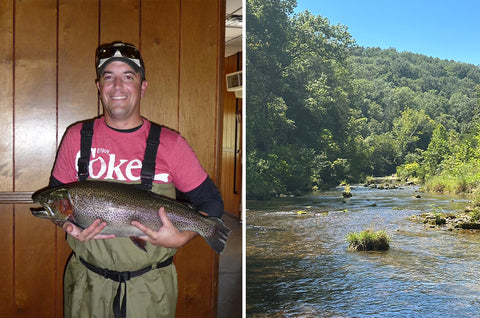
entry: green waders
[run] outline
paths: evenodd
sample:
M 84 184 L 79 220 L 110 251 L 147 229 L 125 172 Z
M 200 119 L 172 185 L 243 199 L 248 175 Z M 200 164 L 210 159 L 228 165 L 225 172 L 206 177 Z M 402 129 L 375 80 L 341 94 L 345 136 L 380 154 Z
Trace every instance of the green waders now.
M 64 282 L 64 318 L 105 318 L 114 317 L 113 305 L 120 283 L 103 277 L 86 268 L 77 257 L 72 256 L 67 266 Z M 151 270 L 127 281 L 121 291 L 120 299 L 123 299 L 125 291 L 128 295 L 126 299 L 126 317 L 175 317 L 175 312 L 178 292 L 176 271 L 175 266 L 172 264 L 163 268 Z

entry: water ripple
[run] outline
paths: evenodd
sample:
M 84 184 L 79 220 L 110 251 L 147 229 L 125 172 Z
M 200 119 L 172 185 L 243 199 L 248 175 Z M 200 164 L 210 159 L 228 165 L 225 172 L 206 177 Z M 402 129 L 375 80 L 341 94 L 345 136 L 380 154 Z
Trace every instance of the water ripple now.
M 467 199 L 459 197 L 434 196 L 422 194 L 420 199 L 414 197 L 416 189 L 408 188 L 397 190 L 377 190 L 354 188 L 352 199 L 345 200 L 341 198 L 339 190 L 297 198 L 279 199 L 268 203 L 260 202 L 248 202 L 247 215 L 247 316 L 252 317 L 436 317 L 441 316 L 474 317 L 480 314 L 480 301 L 477 296 L 480 291 L 479 259 L 480 247 L 480 234 L 472 232 L 460 233 L 427 229 L 421 224 L 412 222 L 408 217 L 431 209 L 454 210 L 463 208 Z M 358 253 L 348 252 L 345 236 L 349 231 L 360 231 L 366 228 L 385 229 L 392 238 L 391 250 L 381 253 Z

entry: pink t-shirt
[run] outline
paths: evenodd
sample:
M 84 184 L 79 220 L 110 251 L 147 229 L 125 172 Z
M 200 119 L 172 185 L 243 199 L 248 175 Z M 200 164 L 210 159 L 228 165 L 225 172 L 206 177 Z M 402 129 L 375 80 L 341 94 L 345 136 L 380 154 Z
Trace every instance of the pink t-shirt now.
M 118 180 L 128 182 L 140 180 L 142 162 L 146 146 L 146 142 L 151 124 L 145 119 L 141 128 L 131 133 L 119 132 L 108 127 L 105 122 L 105 117 L 95 119 L 89 170 L 89 179 Z M 161 131 L 159 148 L 157 154 L 154 183 L 174 183 L 176 188 L 183 192 L 191 191 L 200 185 L 206 178 L 207 174 L 201 165 L 192 149 L 181 135 L 167 128 L 163 127 Z M 81 123 L 73 126 L 68 129 L 62 141 L 57 157 L 53 172 L 53 177 L 63 183 L 70 183 L 78 180 L 77 171 L 78 173 L 77 161 L 80 156 L 80 132 L 82 127 Z

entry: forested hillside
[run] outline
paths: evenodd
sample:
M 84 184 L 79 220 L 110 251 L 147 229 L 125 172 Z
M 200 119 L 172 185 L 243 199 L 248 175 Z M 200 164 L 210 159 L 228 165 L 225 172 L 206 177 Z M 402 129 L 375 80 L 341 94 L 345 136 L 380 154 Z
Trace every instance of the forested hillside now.
M 480 134 L 479 118 L 480 68 L 474 65 L 435 58 L 408 52 L 399 52 L 394 49 L 364 48 L 357 45 L 344 25 L 331 25 L 328 19 L 305 12 L 293 15 L 295 0 L 247 0 L 246 92 L 247 164 L 247 198 L 264 198 L 276 193 L 300 193 L 314 189 L 334 186 L 343 181 L 350 183 L 363 181 L 367 176 L 384 176 L 396 173 L 403 178 L 412 178 L 432 184 L 440 190 L 459 191 L 475 188 L 480 182 L 480 172 L 477 168 L 480 156 L 477 144 Z M 456 179 L 453 185 L 444 180 Z M 443 180 L 441 185 L 431 180 Z

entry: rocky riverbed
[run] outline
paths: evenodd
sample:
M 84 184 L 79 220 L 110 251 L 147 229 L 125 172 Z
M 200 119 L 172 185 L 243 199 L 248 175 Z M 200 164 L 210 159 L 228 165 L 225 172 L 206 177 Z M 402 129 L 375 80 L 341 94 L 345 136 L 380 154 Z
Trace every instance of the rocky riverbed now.
M 463 211 L 459 212 L 448 212 L 436 211 L 426 212 L 419 215 L 412 215 L 410 219 L 424 224 L 430 228 L 434 228 L 445 229 L 450 231 L 457 230 L 480 230 L 480 207 L 477 206 L 472 208 L 468 207 Z M 366 181 L 363 186 L 382 190 L 385 189 L 396 189 L 402 186 L 407 186 L 414 185 L 414 183 L 398 179 L 394 174 L 393 176 L 372 178 Z M 421 194 L 418 193 L 413 196 L 416 198 L 421 198 Z
M 420 215 L 414 215 L 409 218 L 411 219 L 420 222 L 431 228 L 436 228 L 449 230 L 449 231 L 465 229 L 472 230 L 476 230 L 480 229 L 480 218 L 479 220 L 480 210 L 476 209 L 466 209 L 465 211 L 456 213 L 448 212 L 450 213 L 438 212 L 427 212 Z

